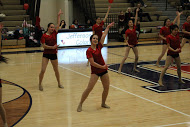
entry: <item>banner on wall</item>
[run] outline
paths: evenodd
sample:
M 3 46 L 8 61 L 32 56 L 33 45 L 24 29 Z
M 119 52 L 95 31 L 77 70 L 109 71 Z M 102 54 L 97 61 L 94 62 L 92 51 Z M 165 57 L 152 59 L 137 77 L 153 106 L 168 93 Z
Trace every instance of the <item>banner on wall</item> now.
M 62 32 L 57 34 L 57 44 L 60 46 L 58 47 L 74 46 L 80 46 L 87 45 L 91 45 L 90 40 L 90 36 L 92 35 L 92 31 L 79 32 L 75 32 L 71 31 L 73 32 Z M 108 36 L 106 36 L 104 43 L 105 44 L 109 43 L 108 42 Z

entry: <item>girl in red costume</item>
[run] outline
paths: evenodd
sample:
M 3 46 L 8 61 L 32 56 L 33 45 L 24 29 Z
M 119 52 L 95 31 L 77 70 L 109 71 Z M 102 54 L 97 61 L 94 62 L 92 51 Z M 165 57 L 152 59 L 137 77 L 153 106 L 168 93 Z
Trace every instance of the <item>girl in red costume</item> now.
M 135 61 L 133 71 L 139 72 L 136 68 L 138 60 L 138 51 L 137 46 L 136 48 L 138 42 L 137 41 L 136 26 L 137 22 L 138 14 L 139 9 L 136 9 L 136 13 L 134 25 L 133 22 L 134 21 L 130 20 L 129 19 L 128 24 L 129 28 L 125 31 L 125 41 L 128 46 L 127 48 L 126 46 L 126 50 L 125 55 L 121 62 L 120 66 L 118 70 L 118 73 L 121 73 L 121 68 L 122 70 L 123 65 L 129 54 L 130 49 L 132 48 L 135 55 Z
M 101 41 L 97 41 L 99 40 L 98 35 L 94 34 L 90 37 L 91 45 L 91 47 L 89 47 L 86 53 L 88 59 L 91 65 L 91 75 L 90 80 L 88 84 L 88 86 L 85 91 L 84 91 L 82 95 L 81 100 L 78 106 L 77 111 L 80 112 L 82 111 L 82 105 L 84 101 L 85 101 L 89 94 L 92 90 L 96 83 L 99 77 L 100 77 L 104 89 L 102 95 L 102 102 L 101 107 L 106 108 L 110 108 L 109 106 L 105 104 L 106 99 L 108 94 L 110 82 L 109 78 L 108 71 L 107 72 L 108 67 L 105 63 L 101 53 L 101 49 L 103 48 L 103 44 L 106 36 L 108 34 L 109 28 L 113 26 L 115 24 L 113 23 L 112 23 L 108 25 L 103 34 L 100 40 Z
M 95 23 L 92 27 L 93 34 L 99 35 L 98 36 L 98 38 L 101 39 L 102 35 L 103 28 L 104 24 L 104 21 L 105 23 L 108 16 L 111 6 L 109 6 L 105 17 L 101 22 L 101 18 L 99 17 L 100 16 L 96 17 L 96 25 Z M 87 67 L 89 64 L 89 60 L 87 63 Z
M 42 66 L 41 71 L 39 75 L 39 90 L 42 91 L 43 91 L 42 81 L 44 76 L 44 74 L 46 70 L 46 68 L 48 64 L 49 60 L 51 61 L 55 74 L 58 84 L 59 89 L 60 88 L 65 88 L 61 85 L 59 71 L 58 72 L 58 67 L 57 50 L 58 46 L 57 43 L 57 39 L 56 41 L 57 34 L 59 27 L 60 19 L 60 15 L 63 14 L 61 10 L 61 8 L 58 14 L 58 19 L 56 29 L 53 23 L 49 23 L 48 26 L 47 32 L 43 34 L 42 39 L 41 37 L 41 42 L 44 49 L 44 51 L 42 61 Z
M 171 32 L 171 34 L 166 37 L 167 45 L 168 49 L 167 56 L 165 64 L 165 66 L 162 71 L 160 75 L 159 81 L 158 82 L 160 86 L 163 86 L 163 81 L 162 83 L 163 77 L 166 71 L 170 65 L 172 61 L 172 59 L 174 59 L 177 66 L 177 73 L 179 78 L 179 82 L 181 83 L 185 83 L 184 82 L 181 77 L 181 60 L 179 54 L 181 51 L 180 41 L 179 32 L 179 26 L 175 25 L 171 25 L 173 26 L 170 26 Z M 181 13 L 178 13 L 178 21 L 180 25 L 180 17 Z
M 165 54 L 167 50 L 168 47 L 167 46 L 166 37 L 171 34 L 170 30 L 170 26 L 174 25 L 176 22 L 178 18 L 178 16 L 176 16 L 176 17 L 172 23 L 171 22 L 169 18 L 165 19 L 164 24 L 164 25 L 160 30 L 159 36 L 162 40 L 163 41 L 162 46 L 163 44 L 162 49 L 162 51 L 160 55 L 157 60 L 156 65 L 158 68 L 160 66 L 159 63 L 162 58 Z
M 190 45 L 190 15 L 188 15 L 186 19 L 186 21 L 183 25 L 182 31 L 184 34 L 181 45 L 181 49 L 187 41 L 188 42 L 189 42 Z

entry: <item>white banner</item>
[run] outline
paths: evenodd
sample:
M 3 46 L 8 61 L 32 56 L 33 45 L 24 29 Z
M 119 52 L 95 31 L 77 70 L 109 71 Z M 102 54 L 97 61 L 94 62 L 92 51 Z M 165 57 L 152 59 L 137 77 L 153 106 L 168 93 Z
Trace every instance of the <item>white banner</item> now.
M 86 31 L 82 32 L 83 31 L 79 32 L 62 32 L 57 34 L 57 45 L 59 45 L 59 47 L 72 46 L 80 46 L 87 45 L 91 45 L 90 40 L 90 36 L 92 35 L 92 31 Z M 108 42 L 108 36 L 106 36 L 104 43 L 105 44 L 109 43 Z

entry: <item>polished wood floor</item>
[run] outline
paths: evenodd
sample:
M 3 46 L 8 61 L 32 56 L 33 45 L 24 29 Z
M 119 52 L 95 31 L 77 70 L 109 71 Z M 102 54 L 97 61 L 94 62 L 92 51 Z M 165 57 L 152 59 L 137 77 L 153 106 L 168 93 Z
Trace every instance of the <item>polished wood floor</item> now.
M 57 83 L 51 63 L 49 63 L 43 81 L 44 91 L 42 92 L 38 90 L 38 77 L 41 67 L 42 52 L 28 53 L 15 53 L 5 54 L 8 52 L 32 50 L 38 50 L 42 48 L 26 48 L 22 49 L 3 49 L 4 56 L 9 58 L 9 64 L 0 64 L 0 77 L 5 80 L 12 82 L 26 89 L 30 94 L 32 98 L 32 106 L 30 110 L 22 120 L 15 125 L 15 127 L 149 127 L 158 126 L 163 127 L 167 126 L 176 127 L 186 127 L 190 126 L 190 112 L 189 108 L 190 102 L 190 91 L 182 91 L 166 93 L 157 93 L 140 87 L 152 84 L 110 71 L 109 73 L 111 84 L 107 103 L 112 109 L 104 109 L 100 107 L 101 102 L 102 86 L 101 82 L 99 81 L 83 105 L 83 111 L 79 113 L 76 110 L 82 94 L 88 83 L 90 74 L 90 67 L 86 66 L 87 59 L 86 58 L 86 48 L 80 48 L 60 49 L 58 53 L 59 65 L 59 69 L 61 81 L 65 88 L 60 90 L 57 86 Z M 160 53 L 161 51 L 161 45 L 146 45 L 138 47 L 139 53 L 139 61 L 155 61 Z M 125 47 L 103 48 L 103 54 L 106 64 L 113 64 L 120 63 L 125 53 Z M 3 102 L 7 102 L 18 97 L 23 93 L 22 89 L 7 84 L 3 84 Z M 186 63 L 190 63 L 190 44 L 186 44 L 181 54 L 181 60 Z M 134 53 L 131 51 L 126 62 L 134 62 Z M 153 65 L 147 65 L 147 67 L 153 69 L 161 71 L 161 69 Z M 122 45 L 125 43 L 117 42 L 112 42 L 107 45 Z M 177 75 L 176 70 L 169 70 L 166 72 Z M 182 76 L 190 79 L 190 74 L 182 73 Z M 18 102 L 15 106 L 15 107 L 19 106 Z M 146 44 L 151 42 L 142 42 Z M 163 60 L 167 57 L 164 55 Z M 6 110 L 10 110 L 7 107 Z

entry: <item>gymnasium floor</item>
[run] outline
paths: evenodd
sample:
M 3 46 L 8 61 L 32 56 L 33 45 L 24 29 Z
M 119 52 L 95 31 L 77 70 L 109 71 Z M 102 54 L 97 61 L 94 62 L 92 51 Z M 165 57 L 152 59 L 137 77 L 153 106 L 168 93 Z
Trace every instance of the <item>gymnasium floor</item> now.
M 43 81 L 44 91 L 42 92 L 38 90 L 38 76 L 41 68 L 42 48 L 10 49 L 3 49 L 3 55 L 9 58 L 9 64 L 0 64 L 0 77 L 4 80 L 3 89 L 3 100 L 7 113 L 8 122 L 10 126 L 15 124 L 15 127 L 167 127 L 190 127 L 190 112 L 189 108 L 190 102 L 190 94 L 189 83 L 181 89 L 181 88 L 176 87 L 174 91 L 169 91 L 161 92 L 143 88 L 146 86 L 156 86 L 157 84 L 153 81 L 151 81 L 151 75 L 144 76 L 150 78 L 146 80 L 139 76 L 147 75 L 143 72 L 142 70 L 138 76 L 138 74 L 128 74 L 128 72 L 123 72 L 122 74 L 118 74 L 111 66 L 120 63 L 124 55 L 125 51 L 124 43 L 120 42 L 111 42 L 101 50 L 106 63 L 111 65 L 110 68 L 109 73 L 111 84 L 107 102 L 111 109 L 104 109 L 100 107 L 101 101 L 102 86 L 100 80 L 95 86 L 92 92 L 84 103 L 82 112 L 78 113 L 76 110 L 82 94 L 88 83 L 90 74 L 90 66 L 86 66 L 86 48 L 64 48 L 58 50 L 59 68 L 61 81 L 65 88 L 60 90 L 57 86 L 57 83 L 51 63 L 49 63 Z M 139 68 L 153 71 L 159 74 L 162 69 L 154 66 L 154 64 L 161 51 L 161 45 L 154 42 L 139 42 L 138 51 L 139 49 Z M 186 43 L 180 55 L 185 69 L 183 70 L 182 75 L 185 81 L 190 81 L 190 45 Z M 134 61 L 134 55 L 132 51 L 130 51 L 129 57 L 126 61 L 126 67 Z M 177 74 L 175 67 L 167 70 L 168 75 L 174 78 Z M 169 82 L 176 85 L 176 81 L 171 79 Z M 1 127 L 3 121 L 0 121 L 0 127 Z

